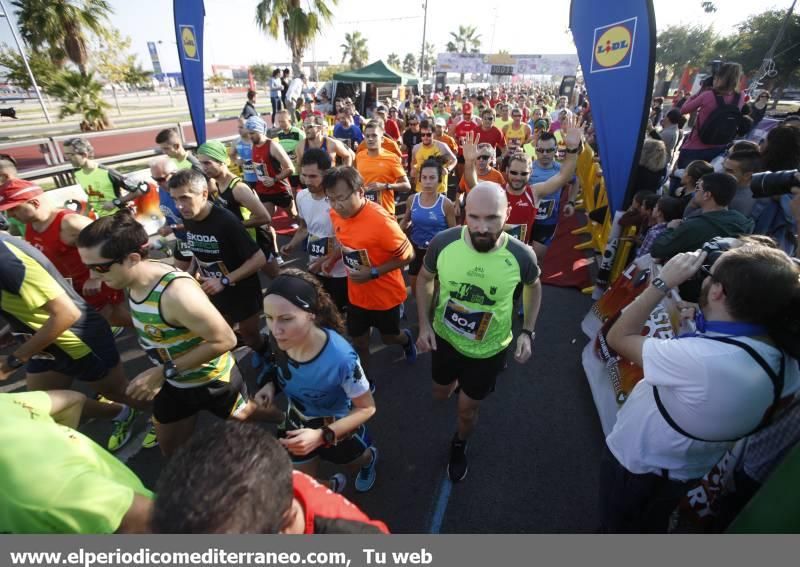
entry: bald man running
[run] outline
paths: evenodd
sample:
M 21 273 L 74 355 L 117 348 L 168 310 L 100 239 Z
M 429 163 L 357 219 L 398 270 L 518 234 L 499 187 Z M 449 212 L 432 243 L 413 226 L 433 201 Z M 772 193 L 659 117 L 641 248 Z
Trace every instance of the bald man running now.
M 522 283 L 525 319 L 514 348 L 514 359 L 523 364 L 530 358 L 542 293 L 537 260 L 532 248 L 502 232 L 510 210 L 505 190 L 494 182 L 480 182 L 470 192 L 466 205 L 466 226 L 453 227 L 438 234 L 430 243 L 417 282 L 417 293 L 420 330 L 417 346 L 419 352 L 432 351 L 433 397 L 438 400 L 448 399 L 459 385 L 461 389 L 458 400 L 458 427 L 451 444 L 448 474 L 453 483 L 465 479 L 468 469 L 466 455 L 467 440 L 474 427 L 481 401 L 494 390 L 497 377 L 505 367 L 506 352 L 512 342 L 512 319 L 515 288 Z M 438 275 L 440 290 L 431 322 L 431 306 L 434 294 L 434 281 Z

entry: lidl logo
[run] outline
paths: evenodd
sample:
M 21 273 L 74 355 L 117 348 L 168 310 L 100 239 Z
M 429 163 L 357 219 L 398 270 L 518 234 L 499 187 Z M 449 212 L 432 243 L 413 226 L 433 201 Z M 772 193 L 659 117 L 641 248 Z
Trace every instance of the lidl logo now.
M 606 71 L 630 67 L 632 59 L 637 21 L 635 17 L 630 19 L 596 28 L 594 34 L 594 49 L 591 68 L 591 73 Z
M 181 25 L 181 40 L 184 56 L 184 58 L 188 60 L 199 61 L 199 48 L 197 44 L 196 36 L 193 25 Z

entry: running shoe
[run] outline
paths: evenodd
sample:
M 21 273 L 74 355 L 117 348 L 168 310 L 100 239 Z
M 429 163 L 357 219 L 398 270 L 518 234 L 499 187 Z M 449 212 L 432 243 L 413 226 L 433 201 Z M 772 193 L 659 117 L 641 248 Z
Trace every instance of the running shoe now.
M 125 330 L 125 327 L 119 326 L 112 326 L 111 328 L 112 334 L 115 338 L 120 336 Z
M 330 490 L 335 493 L 342 494 L 346 486 L 347 482 L 347 477 L 341 473 L 337 473 L 329 479 L 330 485 Z
M 155 424 L 152 419 L 149 422 L 148 428 L 145 436 L 142 441 L 141 446 L 144 449 L 149 449 L 157 447 L 159 444 L 156 432 Z
M 373 486 L 376 479 L 376 465 L 378 457 L 378 450 L 373 446 L 369 447 L 369 449 L 372 453 L 372 460 L 368 465 L 361 468 L 355 480 L 355 489 L 359 492 L 368 492 Z
M 447 469 L 450 480 L 455 483 L 463 480 L 467 476 L 468 466 L 466 455 L 467 446 L 467 442 L 459 439 L 456 432 L 451 443 L 450 456 Z
M 128 442 L 132 433 L 132 427 L 136 417 L 139 412 L 133 408 L 129 408 L 127 418 L 117 420 L 113 420 L 113 430 L 108 442 L 107 448 L 111 452 L 116 452 Z
M 417 356 L 417 351 L 414 340 L 412 332 L 408 329 L 403 329 L 403 331 L 407 336 L 409 341 L 407 345 L 403 347 L 405 354 L 406 359 L 408 364 L 412 364 L 416 362 Z

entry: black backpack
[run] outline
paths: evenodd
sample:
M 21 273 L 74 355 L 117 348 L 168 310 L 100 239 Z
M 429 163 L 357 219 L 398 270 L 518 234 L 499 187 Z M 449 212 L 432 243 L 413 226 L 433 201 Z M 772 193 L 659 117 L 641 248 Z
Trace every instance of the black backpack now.
M 743 116 L 738 106 L 740 93 L 736 93 L 733 102 L 729 104 L 725 103 L 721 95 L 715 94 L 717 106 L 699 128 L 698 134 L 701 141 L 705 144 L 715 146 L 725 145 L 733 141 L 742 126 Z

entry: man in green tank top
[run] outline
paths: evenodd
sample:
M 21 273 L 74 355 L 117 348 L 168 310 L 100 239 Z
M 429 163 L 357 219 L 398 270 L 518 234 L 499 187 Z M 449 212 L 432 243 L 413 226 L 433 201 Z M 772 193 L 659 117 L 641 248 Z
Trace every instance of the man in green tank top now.
M 192 168 L 202 174 L 203 170 L 197 158 L 188 152 L 183 145 L 177 129 L 172 128 L 161 130 L 157 135 L 155 141 L 163 153 L 174 160 L 179 170 L 188 169 Z
M 187 274 L 163 263 L 147 261 L 147 233 L 127 209 L 111 217 L 102 218 L 87 226 L 79 235 L 78 245 L 82 260 L 112 289 L 128 289 L 131 313 L 140 344 L 155 365 L 132 380 L 127 391 L 133 399 L 153 401 L 153 413 L 161 449 L 165 455 L 170 455 L 191 436 L 199 412 L 204 409 L 221 418 L 235 417 L 243 420 L 255 406 L 247 400 L 241 377 L 231 375 L 233 359 L 229 351 L 236 345 L 236 338 L 232 330 L 194 279 Z

